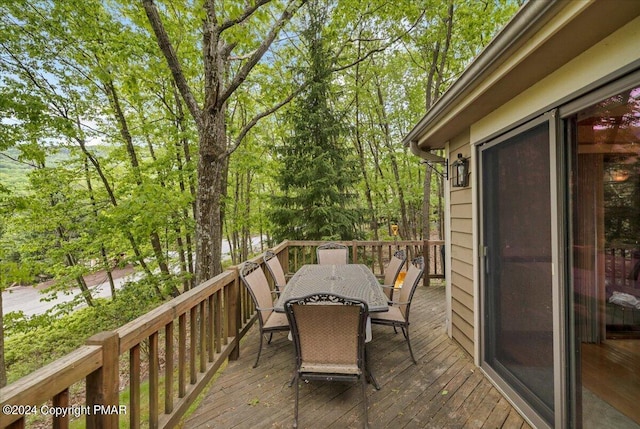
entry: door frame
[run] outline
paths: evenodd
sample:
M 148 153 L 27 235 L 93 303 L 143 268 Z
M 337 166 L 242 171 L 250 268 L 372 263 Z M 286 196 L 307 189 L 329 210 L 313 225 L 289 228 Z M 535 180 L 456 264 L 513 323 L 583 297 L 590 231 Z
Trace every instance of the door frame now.
M 533 426 L 542 428 L 563 427 L 567 417 L 567 374 L 565 366 L 567 359 L 567 291 L 565 278 L 566 268 L 565 253 L 559 250 L 565 248 L 567 233 L 565 229 L 567 188 L 566 175 L 566 155 L 563 145 L 557 143 L 563 140 L 559 134 L 560 122 L 557 110 L 554 109 L 515 127 L 504 134 L 480 143 L 475 146 L 478 167 L 476 177 L 478 185 L 478 247 L 479 287 L 478 293 L 479 301 L 479 358 L 480 368 L 496 387 L 527 419 Z M 484 202 L 482 176 L 483 168 L 482 152 L 498 145 L 544 122 L 548 123 L 549 144 L 551 239 L 552 266 L 551 264 L 552 288 L 554 401 L 554 421 L 551 425 L 527 402 L 495 371 L 486 363 L 485 331 L 485 310 L 487 306 L 485 299 L 486 277 L 486 257 L 484 253 L 485 232 L 483 227 L 485 218 L 483 207 Z

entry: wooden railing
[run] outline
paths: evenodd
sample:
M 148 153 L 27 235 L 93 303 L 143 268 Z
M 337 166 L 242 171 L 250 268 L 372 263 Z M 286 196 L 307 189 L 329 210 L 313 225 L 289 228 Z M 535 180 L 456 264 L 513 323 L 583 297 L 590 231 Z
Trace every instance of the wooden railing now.
M 605 269 L 606 283 L 611 289 L 629 293 L 629 291 L 634 295 L 638 294 L 638 287 L 640 287 L 640 250 L 638 250 L 638 245 L 619 245 L 615 247 L 610 247 L 605 250 Z
M 430 279 L 437 278 L 444 278 L 444 266 L 442 249 L 445 241 L 431 241 L 417 240 L 411 241 L 399 240 L 394 242 L 384 241 L 336 241 L 350 247 L 350 262 L 368 265 L 378 277 L 384 277 L 384 269 L 395 251 L 401 249 L 405 250 L 408 261 L 422 255 L 427 262 L 426 273 L 423 280 L 425 285 L 429 285 Z M 274 252 L 280 255 L 281 264 L 293 274 L 301 265 L 309 263 L 316 263 L 316 246 L 323 244 L 323 241 L 287 241 L 274 248 Z
M 32 418 L 38 420 L 40 426 L 66 429 L 73 418 L 84 417 L 87 428 L 117 428 L 123 426 L 139 428 L 142 423 L 150 428 L 168 428 L 175 427 L 226 360 L 238 359 L 240 351 L 240 341 L 255 320 L 255 309 L 245 288 L 241 286 L 237 267 L 232 267 L 221 274 L 112 332 L 103 332 L 88 339 L 86 345 L 0 390 L 0 428 L 24 428 Z M 383 276 L 386 263 L 397 248 L 405 249 L 410 258 L 421 255 L 430 262 L 425 279 L 443 277 L 440 247 L 442 242 L 424 241 L 369 242 L 342 242 L 351 245 L 351 262 L 368 264 L 378 276 Z M 293 274 L 302 264 L 315 262 L 315 248 L 323 242 L 285 241 L 273 249 L 288 272 Z M 263 264 L 261 255 L 251 260 Z

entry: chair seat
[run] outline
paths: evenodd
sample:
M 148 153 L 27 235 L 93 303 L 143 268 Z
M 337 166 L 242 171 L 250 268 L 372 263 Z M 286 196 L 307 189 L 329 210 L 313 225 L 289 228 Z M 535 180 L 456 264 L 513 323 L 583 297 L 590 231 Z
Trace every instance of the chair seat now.
M 371 321 L 372 323 L 376 323 L 376 321 L 393 322 L 401 323 L 405 323 L 405 319 L 401 312 L 399 307 L 390 306 L 388 312 L 382 312 L 370 313 Z
M 272 330 L 280 328 L 284 329 L 288 329 L 289 325 L 287 317 L 285 313 L 272 312 L 268 319 L 266 321 L 263 327 L 264 330 Z
M 300 373 L 315 373 L 330 374 L 334 373 L 339 374 L 350 374 L 359 375 L 361 372 L 357 365 L 343 365 L 337 364 L 309 363 L 307 364 L 303 363 L 300 368 Z

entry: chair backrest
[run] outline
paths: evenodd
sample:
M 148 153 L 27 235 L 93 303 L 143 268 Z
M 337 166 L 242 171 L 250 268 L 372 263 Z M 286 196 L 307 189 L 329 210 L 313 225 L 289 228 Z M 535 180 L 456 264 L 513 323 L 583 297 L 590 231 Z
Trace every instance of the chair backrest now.
M 424 272 L 424 261 L 423 257 L 417 257 L 410 262 L 404 281 L 403 285 L 396 299 L 394 293 L 394 301 L 402 303 L 399 306 L 402 313 L 406 320 L 408 320 L 411 301 L 416 288 Z
M 262 309 L 259 310 L 260 318 L 261 327 L 271 314 L 273 306 L 273 296 L 270 289 L 268 281 L 262 268 L 256 262 L 247 261 L 242 266 L 240 270 L 240 277 L 250 293 L 256 307 Z
M 349 263 L 349 250 L 348 246 L 342 244 L 330 242 L 317 247 L 317 263 L 323 265 L 343 265 Z
M 267 268 L 275 284 L 276 288 L 280 291 L 286 286 L 286 277 L 282 266 L 278 257 L 273 251 L 267 250 L 264 255 L 264 261 Z
M 389 263 L 385 269 L 384 285 L 393 286 L 406 260 L 406 254 L 404 250 L 397 250 L 392 257 Z M 385 288 L 384 291 L 387 295 L 390 299 L 392 290 L 388 288 Z
M 285 310 L 288 317 L 296 352 L 296 359 L 298 367 L 304 365 L 305 369 L 323 368 L 326 373 L 328 368 L 333 368 L 335 373 L 348 372 L 352 373 L 355 368 L 363 369 L 364 361 L 365 333 L 366 319 L 368 312 L 366 303 L 332 294 L 315 294 L 300 298 L 290 299 L 285 304 Z

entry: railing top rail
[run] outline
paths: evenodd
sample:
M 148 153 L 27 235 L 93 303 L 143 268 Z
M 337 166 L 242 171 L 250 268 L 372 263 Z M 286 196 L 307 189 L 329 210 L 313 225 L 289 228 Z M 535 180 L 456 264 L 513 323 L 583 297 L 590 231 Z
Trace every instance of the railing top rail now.
M 46 402 L 59 393 L 65 390 L 71 385 L 81 380 L 102 366 L 102 350 L 100 346 L 82 346 L 59 359 L 25 376 L 0 390 L 0 398 L 3 405 L 18 405 L 37 406 Z M 12 416 L 0 413 L 0 427 L 4 427 L 23 416 L 20 415 Z
M 222 273 L 154 309 L 142 316 L 124 325 L 116 330 L 120 338 L 120 354 L 129 350 L 153 333 L 161 329 L 169 323 L 224 287 L 237 279 L 237 274 L 236 270 L 228 269 Z
M 445 243 L 444 240 L 397 240 L 393 241 L 385 240 L 376 240 L 378 241 L 370 240 L 332 240 L 332 242 L 349 245 L 385 245 L 383 246 L 392 245 L 423 245 L 425 242 L 429 244 L 441 245 Z M 326 241 L 318 240 L 290 240 L 286 242 L 286 246 L 317 246 L 326 243 Z

